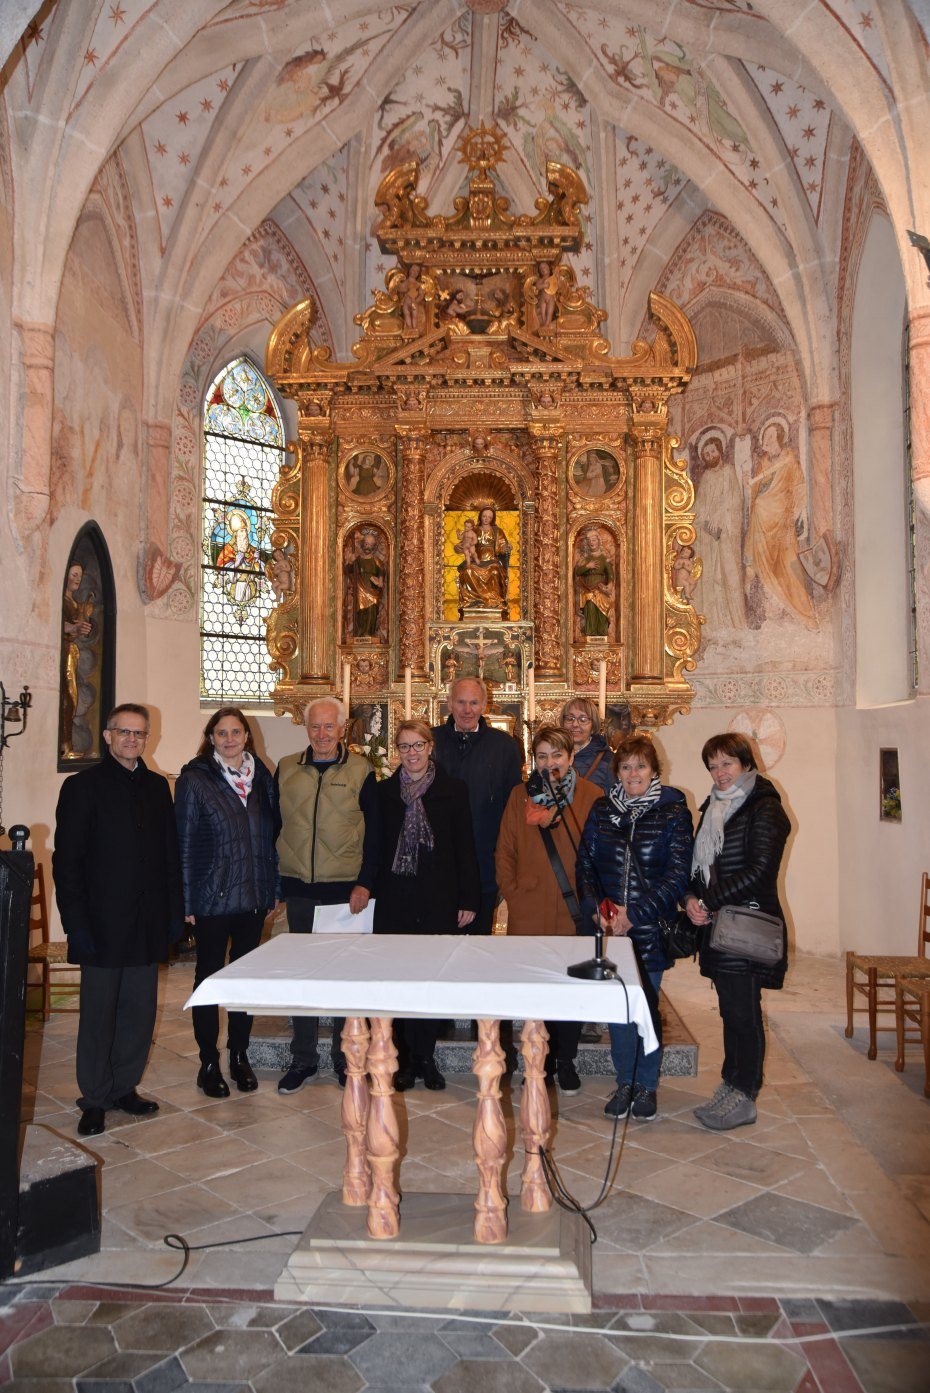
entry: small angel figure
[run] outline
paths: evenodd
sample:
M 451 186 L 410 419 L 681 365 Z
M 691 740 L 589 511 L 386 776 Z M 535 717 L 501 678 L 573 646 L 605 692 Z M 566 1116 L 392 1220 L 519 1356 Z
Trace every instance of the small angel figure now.
M 690 603 L 693 599 L 693 594 L 701 574 L 702 564 L 700 560 L 695 558 L 693 546 L 685 545 L 677 548 L 676 555 L 671 569 L 672 585 L 673 589 L 680 592 L 682 599 Z
M 266 566 L 266 574 L 274 592 L 277 603 L 282 603 L 286 595 L 293 589 L 294 581 L 293 566 L 284 548 L 274 548 L 271 559 Z
M 551 326 L 555 314 L 558 285 L 557 276 L 552 273 L 551 262 L 539 262 L 537 268 L 538 274 L 533 284 L 536 291 L 536 313 L 538 328 L 547 328 Z
M 477 553 L 478 536 L 475 523 L 472 519 L 466 518 L 461 531 L 456 534 L 458 540 L 454 549 L 463 555 L 466 564 L 476 564 L 478 560 Z

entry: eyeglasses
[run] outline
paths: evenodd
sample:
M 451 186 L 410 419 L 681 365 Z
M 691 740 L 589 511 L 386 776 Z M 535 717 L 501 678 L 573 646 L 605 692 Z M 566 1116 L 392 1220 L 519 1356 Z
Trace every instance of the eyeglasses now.
M 427 742 L 423 740 L 420 740 L 407 743 L 401 743 L 396 746 L 399 753 L 403 754 L 411 751 L 422 752 L 427 746 Z
M 570 725 L 579 724 L 584 725 L 592 723 L 589 716 L 582 714 L 568 714 L 563 717 L 563 725 Z
M 121 727 L 107 727 L 112 733 L 124 738 L 145 741 L 148 736 L 149 731 L 141 731 L 133 729 Z

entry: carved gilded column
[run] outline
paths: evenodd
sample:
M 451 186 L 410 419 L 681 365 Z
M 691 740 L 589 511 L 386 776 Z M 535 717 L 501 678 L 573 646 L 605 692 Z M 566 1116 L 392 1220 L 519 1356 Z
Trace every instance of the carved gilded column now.
M 308 430 L 306 422 L 302 420 L 299 427 L 304 509 L 302 533 L 303 561 L 302 570 L 307 589 L 302 598 L 302 619 L 305 626 L 304 641 L 301 645 L 304 661 L 303 680 L 328 685 L 334 681 L 332 645 L 332 599 L 330 573 L 331 492 L 330 483 L 330 462 L 332 438 L 329 426 L 314 423 Z
M 634 441 L 635 469 L 633 504 L 633 605 L 631 682 L 638 684 L 664 683 L 665 612 L 663 563 L 664 559 L 664 493 L 662 444 L 667 421 L 667 407 L 665 402 L 634 388 L 631 433 Z
M 426 678 L 426 611 L 425 607 L 424 500 L 425 458 L 430 432 L 421 425 L 400 425 L 395 428 L 401 445 L 402 465 L 402 481 L 400 511 L 398 587 L 398 657 L 400 671 L 410 666 L 414 677 Z
M 563 669 L 562 617 L 563 572 L 562 562 L 562 540 L 559 522 L 558 456 L 562 431 L 549 426 L 532 424 L 528 429 L 533 440 L 537 466 L 536 504 L 534 546 L 534 603 L 533 610 L 536 677 L 542 679 L 561 678 Z
M 834 415 L 837 403 L 831 402 L 813 405 L 809 409 L 812 493 L 812 532 L 814 540 L 832 528 L 832 504 L 831 493 Z
M 49 508 L 53 404 L 54 328 L 44 324 L 18 322 L 17 327 L 21 355 L 22 433 L 20 468 L 13 471 L 13 521 L 20 540 L 24 541 L 44 519 Z

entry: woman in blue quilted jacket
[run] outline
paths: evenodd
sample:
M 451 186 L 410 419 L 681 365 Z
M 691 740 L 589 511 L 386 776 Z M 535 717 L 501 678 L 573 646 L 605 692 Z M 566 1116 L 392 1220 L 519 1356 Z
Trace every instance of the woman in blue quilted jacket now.
M 277 792 L 270 772 L 256 754 L 249 723 L 239 708 L 224 706 L 207 721 L 198 755 L 182 769 L 176 784 L 175 809 L 178 828 L 186 921 L 193 925 L 196 943 L 195 986 L 225 965 L 226 959 L 235 960 L 258 947 L 266 915 L 278 899 L 278 866 L 275 842 L 280 828 Z M 196 1084 L 209 1098 L 229 1097 L 229 1088 L 218 1062 L 219 1011 L 215 1006 L 192 1008 L 193 1026 L 201 1062 Z M 258 1084 L 247 1055 L 252 1019 L 247 1013 L 230 1011 L 228 1017 L 229 1072 L 240 1092 L 253 1092 Z
M 619 745 L 613 757 L 614 784 L 589 812 L 578 857 L 578 889 L 585 913 L 601 913 L 597 905 L 605 897 L 614 905 L 609 918 L 600 917 L 603 927 L 613 934 L 630 937 L 647 994 L 652 990 L 656 1006 L 663 973 L 670 964 L 663 947 L 659 921 L 674 916 L 690 879 L 692 852 L 692 819 L 681 791 L 661 784 L 659 760 L 651 739 L 631 736 Z M 657 1117 L 657 1092 L 662 1046 L 645 1054 L 635 1025 L 609 1025 L 617 1088 L 605 1107 L 605 1115 L 647 1121 Z

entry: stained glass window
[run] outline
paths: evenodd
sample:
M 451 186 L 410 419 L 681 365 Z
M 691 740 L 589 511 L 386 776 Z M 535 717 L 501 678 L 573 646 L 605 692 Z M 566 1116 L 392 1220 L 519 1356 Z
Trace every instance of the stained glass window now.
M 284 455 L 284 425 L 265 379 L 251 363 L 240 357 L 225 367 L 209 386 L 204 405 L 204 476 L 201 544 L 201 695 L 203 699 L 243 702 L 269 701 L 276 677 L 269 669 L 265 638 L 266 620 L 276 601 L 265 569 L 271 558 L 272 492 Z

